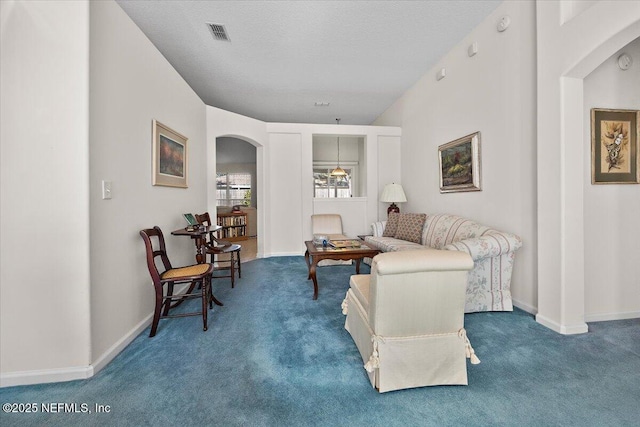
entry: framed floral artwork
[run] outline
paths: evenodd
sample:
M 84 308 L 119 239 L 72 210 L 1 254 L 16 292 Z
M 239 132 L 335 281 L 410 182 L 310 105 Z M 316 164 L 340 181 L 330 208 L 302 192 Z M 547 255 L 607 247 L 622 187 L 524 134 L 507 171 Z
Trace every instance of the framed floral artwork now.
M 638 142 L 640 138 L 640 110 L 621 110 L 592 108 L 591 113 L 591 168 L 592 184 L 640 184 L 640 164 L 638 150 Z
M 438 147 L 439 156 L 440 193 L 458 192 L 481 191 L 480 151 L 480 131 L 442 145 Z
M 153 119 L 153 185 L 187 188 L 188 159 L 187 138 L 159 122 Z

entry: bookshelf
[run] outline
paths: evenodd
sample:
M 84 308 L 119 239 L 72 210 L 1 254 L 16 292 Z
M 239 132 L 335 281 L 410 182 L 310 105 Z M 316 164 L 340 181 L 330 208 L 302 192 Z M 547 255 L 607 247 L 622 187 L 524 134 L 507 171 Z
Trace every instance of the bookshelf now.
M 222 240 L 233 241 L 248 240 L 247 231 L 247 214 L 243 212 L 239 212 L 237 213 L 221 213 L 217 214 L 217 224 L 223 228 L 217 231 L 217 238 Z

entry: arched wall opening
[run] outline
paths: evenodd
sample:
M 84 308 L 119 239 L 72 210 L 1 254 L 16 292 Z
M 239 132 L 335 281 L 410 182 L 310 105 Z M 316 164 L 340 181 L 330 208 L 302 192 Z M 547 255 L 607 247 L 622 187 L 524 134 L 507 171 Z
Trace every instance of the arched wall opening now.
M 264 240 L 263 236 L 265 211 L 264 204 L 264 185 L 265 181 L 264 172 L 264 146 L 260 143 L 252 138 L 246 136 L 235 134 L 221 134 L 212 139 L 208 148 L 209 152 L 208 172 L 207 176 L 208 182 L 208 195 L 207 202 L 208 210 L 213 216 L 217 215 L 218 210 L 217 203 L 217 191 L 216 178 L 218 171 L 218 142 L 227 145 L 235 141 L 239 143 L 245 143 L 253 147 L 255 151 L 255 155 L 250 160 L 255 162 L 255 176 L 252 185 L 251 207 L 255 208 L 255 213 L 248 214 L 249 225 L 246 232 L 250 235 L 255 235 L 256 242 L 255 257 L 259 258 L 263 257 L 264 251 Z
M 584 79 L 617 52 L 636 38 L 640 37 L 640 22 L 604 41 L 601 45 L 595 48 L 580 62 L 565 73 L 561 80 L 561 85 L 563 89 L 561 103 L 564 107 L 560 120 L 564 125 L 564 135 L 568 147 L 572 147 L 567 152 L 574 152 L 571 156 L 566 156 L 564 165 L 566 188 L 563 200 L 567 210 L 565 229 L 567 230 L 566 241 L 571 241 L 575 253 L 570 257 L 565 258 L 569 261 L 564 267 L 566 272 L 579 279 L 574 282 L 576 286 L 568 289 L 566 305 L 575 305 L 576 313 L 582 318 L 584 323 L 588 320 L 610 320 L 621 317 L 610 313 L 608 317 L 586 316 L 587 282 L 587 260 L 591 258 L 586 256 L 588 225 L 585 221 L 586 210 L 585 199 L 585 192 L 591 184 L 584 171 L 590 167 L 590 123 L 584 114 L 585 103 Z M 573 167 L 569 163 L 573 162 L 579 157 L 579 167 Z M 579 305 L 571 302 L 582 301 Z
M 227 222 L 240 220 L 244 222 L 244 227 L 233 226 L 219 231 L 220 238 L 228 240 L 230 236 L 234 243 L 242 245 L 241 254 L 242 263 L 257 258 L 257 215 L 258 211 L 257 198 L 257 150 L 255 145 L 242 139 L 231 137 L 221 136 L 216 138 L 216 167 L 215 178 L 209 175 L 208 179 L 216 179 L 216 208 L 217 214 L 230 215 L 236 206 L 246 215 L 239 218 L 230 217 L 219 218 Z
M 594 3 L 567 22 L 560 19 L 560 2 L 537 2 L 538 33 L 538 256 L 538 322 L 560 333 L 567 334 L 583 333 L 588 331 L 585 319 L 585 231 L 584 188 L 591 183 L 584 178 L 586 151 L 590 146 L 584 142 L 590 140 L 590 135 L 585 135 L 584 100 L 584 78 L 617 51 L 640 36 L 640 6 L 631 2 L 618 2 L 614 8 L 607 2 Z M 616 27 L 597 25 L 610 18 L 618 22 Z
M 618 164 L 611 169 L 601 163 L 595 164 L 594 151 L 602 154 L 605 160 L 606 143 L 612 142 L 600 133 L 591 135 L 592 126 L 591 109 L 598 109 L 597 119 L 607 110 L 640 112 L 640 36 L 616 52 L 583 79 L 584 98 L 583 115 L 584 181 L 585 274 L 585 322 L 640 318 L 640 265 L 637 261 L 640 257 L 640 227 L 636 226 L 640 212 L 640 184 L 592 184 L 592 172 L 610 171 L 617 174 L 624 171 L 632 172 L 634 160 L 631 150 L 637 136 L 632 121 L 623 142 Z M 634 59 L 632 65 L 627 69 L 620 68 L 617 60 L 623 53 Z M 623 123 L 629 119 L 629 114 L 621 113 L 625 115 L 619 123 Z M 637 121 L 638 113 L 632 113 Z

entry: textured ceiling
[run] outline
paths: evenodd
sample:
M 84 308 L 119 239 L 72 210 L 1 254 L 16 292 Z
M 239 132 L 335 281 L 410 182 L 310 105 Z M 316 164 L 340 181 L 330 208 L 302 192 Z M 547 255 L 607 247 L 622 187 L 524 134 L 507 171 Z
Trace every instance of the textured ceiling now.
M 502 2 L 497 0 L 433 1 L 164 1 L 116 0 L 119 4 L 206 104 L 268 122 L 307 123 L 335 123 L 335 118 L 340 116 L 342 124 L 370 124 L 456 44 L 460 41 Z M 206 23 L 224 24 L 231 42 L 215 41 Z M 329 107 L 315 107 L 314 102 L 329 102 Z

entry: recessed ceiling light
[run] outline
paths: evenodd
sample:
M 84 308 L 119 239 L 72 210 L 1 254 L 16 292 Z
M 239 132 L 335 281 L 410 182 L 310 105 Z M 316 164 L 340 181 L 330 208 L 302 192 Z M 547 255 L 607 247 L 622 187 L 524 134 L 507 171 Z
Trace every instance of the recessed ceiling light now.
M 330 103 L 328 102 L 316 102 L 313 104 L 317 107 L 326 107 L 330 105 Z

